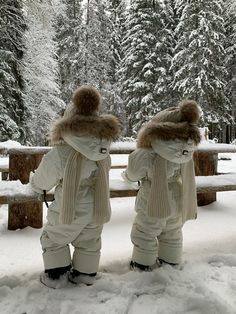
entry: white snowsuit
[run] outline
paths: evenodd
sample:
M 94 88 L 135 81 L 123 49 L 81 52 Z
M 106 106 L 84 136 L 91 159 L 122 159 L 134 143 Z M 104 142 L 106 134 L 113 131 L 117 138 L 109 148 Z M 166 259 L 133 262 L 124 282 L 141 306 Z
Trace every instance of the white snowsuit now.
M 135 207 L 137 214 L 132 228 L 131 237 L 133 244 L 133 252 L 132 261 L 145 266 L 150 266 L 155 265 L 157 257 L 162 260 L 168 263 L 177 264 L 181 263 L 182 247 L 182 229 L 183 223 L 187 220 L 196 218 L 197 210 L 196 188 L 195 181 L 194 167 L 192 156 L 194 148 L 200 141 L 200 134 L 197 124 L 200 117 L 200 109 L 197 103 L 192 100 L 185 100 L 175 107 L 171 107 L 159 112 L 146 124 L 140 129 L 137 139 L 137 148 L 129 157 L 128 167 L 123 175 L 124 178 L 131 181 L 141 181 L 141 186 L 136 199 L 136 203 Z
M 184 221 L 182 214 L 181 182 L 180 178 L 181 170 L 181 164 L 189 162 L 192 157 L 194 146 L 192 141 L 183 141 L 179 140 L 167 141 L 159 141 L 153 142 L 152 148 L 148 149 L 144 149 L 140 148 L 131 153 L 129 157 L 128 167 L 123 175 L 128 181 L 141 181 L 141 185 L 137 197 L 135 205 L 135 209 L 137 213 L 136 217 L 134 221 L 131 233 L 131 239 L 134 246 L 133 249 L 132 260 L 140 264 L 150 266 L 155 264 L 157 257 L 169 263 L 179 264 L 181 262 L 182 248 L 182 228 Z M 164 218 L 154 218 L 149 216 L 147 212 L 147 206 L 153 175 L 153 166 L 156 153 L 167 160 L 168 197 L 171 209 L 171 216 Z M 189 152 L 185 155 L 181 154 L 185 150 Z
M 30 182 L 33 189 L 37 192 L 42 194 L 44 190 L 48 191 L 55 187 L 55 200 L 49 205 L 47 216 L 47 222 L 42 233 L 41 242 L 45 269 L 50 269 L 68 266 L 72 264 L 73 268 L 82 273 L 97 273 L 100 257 L 102 224 L 98 223 L 94 220 L 95 200 L 96 191 L 95 190 L 98 168 L 97 161 L 108 159 L 110 169 L 110 160 L 109 151 L 111 142 L 115 140 L 119 132 L 119 122 L 114 116 L 110 115 L 99 116 L 95 115 L 89 116 L 84 116 L 76 115 L 71 117 L 62 118 L 54 127 L 54 146 L 51 151 L 44 156 L 38 168 L 34 174 L 31 174 Z M 74 150 L 81 154 L 81 161 L 79 187 L 76 193 L 74 218 L 71 224 L 64 224 L 60 223 L 59 217 L 62 210 L 63 181 L 65 168 L 68 158 Z M 69 244 L 75 247 L 73 255 L 71 259 Z

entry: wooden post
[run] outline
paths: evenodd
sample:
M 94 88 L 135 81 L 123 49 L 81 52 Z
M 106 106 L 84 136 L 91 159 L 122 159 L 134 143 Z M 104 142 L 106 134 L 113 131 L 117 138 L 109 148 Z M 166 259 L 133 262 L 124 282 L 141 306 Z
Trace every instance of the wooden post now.
M 8 229 L 11 230 L 21 229 L 27 226 L 30 226 L 34 228 L 41 228 L 43 224 L 43 206 L 42 202 L 31 202 L 33 201 L 21 203 L 17 202 L 10 203 L 9 206 Z M 40 153 L 31 154 L 24 152 L 19 151 L 18 153 L 16 149 L 13 153 L 9 153 L 9 180 L 20 180 L 24 184 L 29 183 L 29 176 L 31 171 L 35 170 L 38 166 L 44 154 Z
M 195 151 L 194 156 L 195 172 L 196 176 L 202 176 L 217 175 L 218 154 L 213 152 L 211 153 L 207 152 L 201 152 Z M 197 197 L 198 205 L 198 206 L 202 206 L 207 205 L 215 201 L 216 201 L 216 193 L 214 192 L 212 193 L 198 193 Z
M 13 202 L 9 203 L 8 220 L 8 229 L 11 230 L 22 229 L 28 226 L 30 226 L 34 228 L 41 228 L 43 223 L 42 220 L 43 209 L 42 206 L 42 202 L 30 201 L 32 202 L 23 202 L 25 203 Z

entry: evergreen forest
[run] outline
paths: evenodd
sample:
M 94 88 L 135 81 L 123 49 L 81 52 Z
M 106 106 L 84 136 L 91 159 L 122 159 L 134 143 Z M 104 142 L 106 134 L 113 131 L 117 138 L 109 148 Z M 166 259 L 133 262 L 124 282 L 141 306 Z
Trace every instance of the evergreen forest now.
M 81 0 L 0 0 L 0 142 L 11 139 L 27 145 L 46 145 L 48 128 L 51 122 L 58 117 L 70 102 L 73 91 L 82 84 L 89 84 L 98 88 L 103 97 L 103 111 L 118 116 L 123 125 L 123 137 L 135 138 L 140 127 L 159 111 L 174 105 L 184 99 L 194 99 L 200 104 L 203 114 L 200 126 L 209 128 L 209 138 L 216 138 L 220 142 L 230 143 L 236 139 L 235 121 L 236 117 L 236 0 Z

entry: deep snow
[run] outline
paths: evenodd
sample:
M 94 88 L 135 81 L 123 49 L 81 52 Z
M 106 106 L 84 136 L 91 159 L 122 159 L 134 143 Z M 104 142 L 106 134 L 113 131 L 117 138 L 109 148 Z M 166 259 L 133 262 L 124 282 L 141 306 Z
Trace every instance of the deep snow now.
M 33 229 L 29 227 L 23 230 L 7 231 L 7 206 L 0 206 L 0 314 L 7 314 L 93 314 L 114 314 L 142 314 L 147 312 L 151 314 L 180 314 L 184 313 L 193 314 L 236 314 L 236 191 L 217 193 L 217 202 L 199 209 L 197 221 L 188 221 L 184 227 L 184 243 L 183 266 L 182 270 L 176 269 L 169 266 L 165 266 L 150 273 L 142 273 L 129 271 L 128 264 L 132 249 L 129 235 L 134 214 L 134 198 L 111 199 L 113 212 L 111 222 L 105 225 L 103 235 L 103 244 L 99 277 L 92 287 L 70 285 L 64 289 L 58 290 L 49 289 L 41 284 L 38 279 L 39 274 L 43 268 L 39 239 L 41 230 Z M 236 172 L 236 157 L 232 154 L 226 154 L 232 156 L 232 160 L 219 160 L 219 172 Z

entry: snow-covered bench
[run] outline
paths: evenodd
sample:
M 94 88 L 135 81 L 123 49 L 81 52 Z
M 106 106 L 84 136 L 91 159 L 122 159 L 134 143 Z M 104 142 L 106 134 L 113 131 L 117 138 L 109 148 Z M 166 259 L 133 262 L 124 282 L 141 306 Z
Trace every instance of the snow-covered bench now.
M 34 192 L 31 188 L 30 184 L 22 184 L 19 179 L 12 181 L 0 181 L 0 204 L 7 204 L 17 202 L 41 201 L 40 202 L 44 201 L 43 195 L 38 194 Z M 121 180 L 115 179 L 110 181 L 110 198 L 118 197 L 122 197 L 135 196 L 138 190 L 138 184 L 130 184 Z M 50 202 L 54 199 L 54 195 L 53 190 L 46 193 L 46 201 Z
M 0 181 L 0 204 L 12 204 L 9 208 L 9 214 L 8 229 L 13 230 L 27 226 L 31 226 L 37 228 L 42 228 L 42 220 L 39 219 L 39 215 L 43 214 L 38 212 L 38 207 L 34 207 L 35 203 L 44 201 L 43 197 L 32 190 L 29 184 L 22 184 L 18 179 L 13 181 Z M 207 193 L 236 190 L 236 173 L 231 173 L 229 174 L 225 174 L 213 176 L 200 176 L 196 177 L 197 193 Z M 137 195 L 138 188 L 138 184 L 130 184 L 118 179 L 110 179 L 110 198 L 119 197 L 129 197 Z M 51 191 L 46 194 L 46 201 L 50 202 L 54 199 L 53 191 Z M 26 212 L 25 209 L 21 211 L 21 206 L 19 209 L 19 203 L 24 209 L 24 203 L 30 204 L 32 201 L 32 206 L 27 206 Z M 14 203 L 17 204 L 17 211 L 14 207 Z
M 0 181 L 0 204 L 8 204 L 12 202 L 44 201 L 43 196 L 36 193 L 32 190 L 29 184 L 22 184 L 18 179 L 13 181 Z M 212 176 L 196 176 L 197 193 L 209 193 L 216 192 L 231 191 L 236 190 L 236 173 L 227 173 L 229 174 L 224 174 Z M 124 181 L 117 179 L 110 179 L 110 198 L 119 197 L 125 197 L 136 196 L 138 189 L 139 189 L 138 184 L 134 183 L 130 184 Z M 49 202 L 54 199 L 54 195 L 53 190 L 46 193 L 46 200 Z
M 12 182 L 0 181 L 0 203 L 9 203 L 9 216 L 8 225 L 9 229 L 13 229 L 22 228 L 28 225 L 37 228 L 42 227 L 42 215 L 43 209 L 42 204 L 42 200 L 25 186 L 20 183 L 26 184 L 29 179 L 29 173 L 38 167 L 42 157 L 52 148 L 50 147 L 31 147 L 23 146 L 11 148 L 7 147 L 5 148 L 0 146 L 0 154 L 9 155 L 9 179 Z M 217 174 L 217 165 L 218 153 L 229 153 L 236 152 L 236 145 L 200 143 L 194 159 L 195 164 L 196 175 L 205 177 L 203 178 L 197 177 L 198 184 L 198 205 L 204 205 L 209 204 L 216 200 L 216 191 L 235 190 L 235 183 L 234 178 L 224 176 L 225 183 L 221 184 L 221 180 L 219 176 L 213 176 Z M 112 161 L 113 168 L 125 167 L 126 163 L 121 155 L 131 153 L 135 148 L 135 142 L 119 142 L 112 145 L 111 150 L 111 154 L 117 155 Z M 136 195 L 137 191 L 137 187 L 132 187 L 118 179 L 118 181 L 113 181 L 114 177 L 111 177 L 111 197 L 123 197 Z M 48 200 L 54 196 L 47 195 Z

